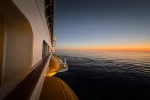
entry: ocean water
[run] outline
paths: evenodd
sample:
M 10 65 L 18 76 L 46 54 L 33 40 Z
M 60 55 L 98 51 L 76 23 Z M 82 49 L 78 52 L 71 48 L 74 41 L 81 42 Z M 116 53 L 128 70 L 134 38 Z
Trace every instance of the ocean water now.
M 73 90 L 76 94 L 78 96 L 79 100 L 150 100 L 150 52 L 111 52 L 89 51 L 56 51 L 55 55 L 56 54 L 59 55 L 63 58 L 62 59 L 66 58 L 69 69 L 68 71 L 59 73 L 55 75 L 55 76 L 60 78 L 66 82 Z

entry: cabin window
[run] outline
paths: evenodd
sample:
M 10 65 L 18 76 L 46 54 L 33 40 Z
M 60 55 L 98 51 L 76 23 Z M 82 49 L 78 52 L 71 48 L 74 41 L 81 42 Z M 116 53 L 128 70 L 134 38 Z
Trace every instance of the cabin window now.
M 42 52 L 42 58 L 43 58 L 49 54 L 49 45 L 44 41 L 43 40 Z

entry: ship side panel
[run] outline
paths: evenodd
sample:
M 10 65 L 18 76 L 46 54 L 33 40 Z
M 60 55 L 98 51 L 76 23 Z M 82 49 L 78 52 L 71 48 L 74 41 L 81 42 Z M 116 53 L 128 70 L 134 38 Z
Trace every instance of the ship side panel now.
M 1 0 L 0 3 L 0 14 L 1 12 L 4 16 L 5 17 L 3 21 L 4 21 L 3 29 L 4 31 L 3 51 L 3 55 L 1 56 L 3 59 L 3 63 L 1 71 L 1 79 L 0 96 L 0 100 L 6 96 L 17 84 L 19 84 L 30 71 L 30 70 L 32 63 L 32 58 L 33 34 L 31 26 L 29 22 L 26 18 L 20 11 L 16 6 L 11 0 Z
M 34 37 L 33 48 L 33 58 L 32 67 L 38 63 L 42 58 L 42 49 L 43 41 L 47 41 L 46 42 L 49 46 L 51 49 L 51 43 L 48 29 L 46 20 L 45 15 L 45 1 L 43 0 L 13 0 L 13 1 L 18 7 L 26 17 L 29 21 L 31 25 L 33 32 Z

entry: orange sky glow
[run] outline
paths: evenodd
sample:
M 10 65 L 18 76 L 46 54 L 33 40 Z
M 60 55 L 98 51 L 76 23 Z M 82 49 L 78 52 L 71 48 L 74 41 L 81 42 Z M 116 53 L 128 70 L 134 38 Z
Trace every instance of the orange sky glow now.
M 136 52 L 150 52 L 150 47 L 75 47 L 73 48 L 63 48 L 59 49 L 59 48 L 56 50 L 83 50 L 96 51 L 123 51 Z

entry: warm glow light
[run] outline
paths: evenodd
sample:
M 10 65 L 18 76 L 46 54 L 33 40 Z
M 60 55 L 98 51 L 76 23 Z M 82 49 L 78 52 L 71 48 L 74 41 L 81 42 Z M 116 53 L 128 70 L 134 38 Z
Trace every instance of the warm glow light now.
M 58 72 L 50 72 L 52 73 L 44 74 L 45 78 L 46 76 L 51 77 L 57 73 Z
M 60 50 L 83 50 L 96 51 L 127 51 L 140 52 L 150 52 L 150 45 L 149 47 L 145 47 L 141 46 L 142 47 L 89 47 L 75 48 L 69 48 L 57 49 Z

